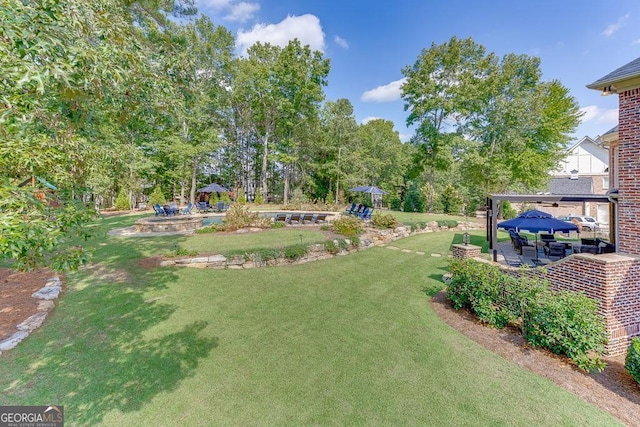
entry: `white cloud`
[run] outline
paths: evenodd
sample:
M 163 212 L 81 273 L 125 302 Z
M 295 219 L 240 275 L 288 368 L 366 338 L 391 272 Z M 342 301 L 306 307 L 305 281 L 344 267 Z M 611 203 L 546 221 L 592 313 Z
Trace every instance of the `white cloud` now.
M 230 13 L 223 18 L 230 21 L 244 22 L 248 20 L 253 18 L 255 13 L 260 9 L 260 5 L 258 3 L 254 3 L 241 2 L 233 5 L 232 4 Z
M 361 124 L 365 124 L 373 120 L 378 120 L 383 118 L 381 117 L 373 116 L 369 116 L 362 119 Z
M 338 36 L 335 36 L 334 38 L 334 42 L 344 49 L 348 49 L 349 46 L 347 41 L 344 39 Z
M 611 36 L 621 28 L 626 22 L 629 19 L 630 15 L 628 12 L 627 14 L 619 18 L 617 22 L 613 24 L 611 24 L 601 33 L 608 37 Z
M 406 142 L 410 140 L 413 135 L 414 134 L 407 134 L 399 133 L 399 137 L 402 142 Z
M 309 45 L 312 50 L 316 50 L 324 52 L 324 34 L 319 19 L 315 16 L 310 14 L 306 14 L 301 16 L 289 16 L 279 23 L 275 24 L 256 24 L 251 30 L 245 31 L 239 30 L 236 39 L 236 46 L 244 55 L 250 46 L 257 42 L 268 43 L 282 47 L 286 46 L 289 41 L 297 38 L 302 45 Z
M 364 102 L 391 102 L 401 98 L 401 86 L 406 82 L 406 78 L 402 78 L 402 79 L 394 81 L 388 84 L 376 87 L 376 88 L 366 91 L 362 94 L 361 99 Z
M 640 39 L 636 39 L 638 40 L 634 40 L 632 43 L 632 45 L 636 45 L 640 44 Z
M 205 8 L 222 9 L 228 7 L 231 1 L 232 0 L 197 0 L 196 5 L 200 8 Z
M 581 119 L 582 123 L 584 123 L 592 121 L 597 124 L 614 125 L 618 123 L 618 117 L 619 109 L 603 109 L 595 105 L 591 105 L 584 107 L 580 108 L 580 111 L 585 113 L 584 114 Z

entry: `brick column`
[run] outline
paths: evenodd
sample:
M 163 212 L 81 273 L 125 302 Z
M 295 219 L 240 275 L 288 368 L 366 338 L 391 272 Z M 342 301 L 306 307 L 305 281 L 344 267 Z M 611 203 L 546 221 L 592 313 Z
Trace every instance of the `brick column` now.
M 481 252 L 481 246 L 458 244 L 453 244 L 453 258 L 475 258 L 480 256 Z
M 618 175 L 618 187 L 619 191 L 618 202 L 618 252 L 640 255 L 640 119 L 640 89 L 635 88 L 619 92 L 619 106 Z

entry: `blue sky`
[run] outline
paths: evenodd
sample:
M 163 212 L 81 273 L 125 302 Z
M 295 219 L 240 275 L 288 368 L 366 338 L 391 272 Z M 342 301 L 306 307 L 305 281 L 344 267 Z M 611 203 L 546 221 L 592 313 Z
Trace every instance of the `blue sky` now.
M 200 12 L 208 15 L 215 24 L 223 25 L 235 34 L 239 55 L 257 40 L 283 46 L 294 37 L 322 53 L 331 60 L 331 71 L 325 92 L 329 101 L 347 97 L 353 105 L 356 119 L 360 124 L 374 117 L 393 121 L 403 140 L 407 140 L 413 132 L 405 126 L 406 115 L 400 93 L 401 69 L 415 62 L 422 50 L 447 41 L 453 36 L 470 38 L 500 56 L 509 53 L 539 56 L 544 80 L 557 79 L 570 90 L 585 114 L 573 137 L 577 140 L 585 136 L 595 137 L 604 133 L 617 124 L 618 96 L 603 96 L 586 85 L 640 56 L 640 2 L 636 0 L 597 1 L 593 0 L 520 1 L 492 0 L 452 0 L 439 2 L 414 0 L 341 0 L 195 0 Z

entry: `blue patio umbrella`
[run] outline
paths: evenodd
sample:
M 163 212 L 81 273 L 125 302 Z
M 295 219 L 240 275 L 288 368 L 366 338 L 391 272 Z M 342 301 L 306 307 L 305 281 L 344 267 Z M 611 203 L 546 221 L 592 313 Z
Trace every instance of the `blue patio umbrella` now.
M 534 233 L 536 238 L 536 249 L 537 247 L 537 233 L 544 232 L 552 234 L 556 232 L 561 232 L 580 231 L 578 226 L 572 223 L 559 220 L 555 218 L 550 214 L 537 210 L 531 210 L 521 214 L 517 217 L 497 224 L 497 228 L 502 228 L 506 230 L 512 230 L 519 232 L 523 230 Z M 537 257 L 537 248 L 536 250 L 536 259 Z
M 531 210 L 521 214 L 517 217 L 497 224 L 497 228 L 502 228 L 506 230 L 513 230 L 517 232 L 523 230 L 531 232 L 535 234 L 542 232 L 552 233 L 559 232 L 565 232 L 575 231 L 579 232 L 578 226 L 572 223 L 559 220 L 555 218 L 550 214 L 537 210 Z
M 229 192 L 229 190 L 222 186 L 216 183 L 212 183 L 198 190 L 198 192 L 205 193 L 211 193 L 215 192 L 218 193 L 222 193 Z

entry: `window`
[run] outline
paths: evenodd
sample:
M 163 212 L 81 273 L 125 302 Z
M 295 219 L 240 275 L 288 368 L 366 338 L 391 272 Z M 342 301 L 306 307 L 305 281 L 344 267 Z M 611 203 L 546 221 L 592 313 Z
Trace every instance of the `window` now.
M 609 177 L 607 176 L 605 177 L 603 177 L 603 189 L 605 189 L 605 190 L 609 189 Z

